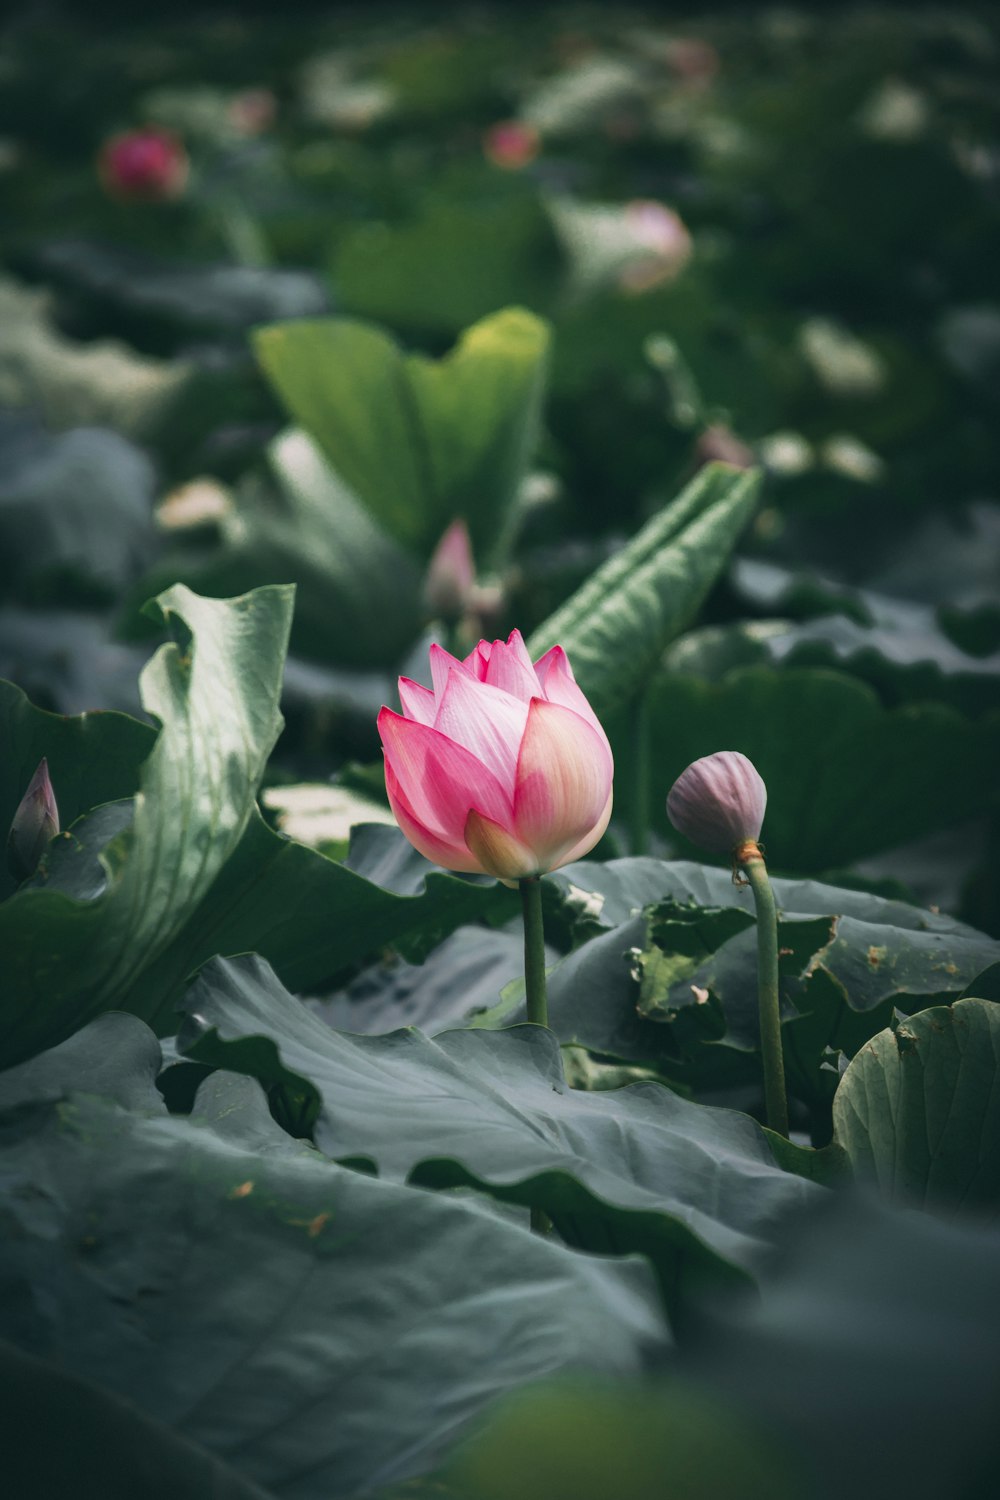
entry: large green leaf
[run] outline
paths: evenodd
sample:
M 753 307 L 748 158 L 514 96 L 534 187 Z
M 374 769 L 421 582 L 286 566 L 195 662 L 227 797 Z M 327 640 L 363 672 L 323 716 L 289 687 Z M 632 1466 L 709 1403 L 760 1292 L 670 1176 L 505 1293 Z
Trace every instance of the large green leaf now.
M 486 563 L 509 523 L 510 509 L 535 447 L 544 386 L 549 336 L 547 326 L 527 311 L 515 308 L 503 311 L 470 327 L 450 354 L 440 361 L 403 353 L 389 334 L 374 326 L 342 319 L 299 321 L 262 328 L 254 336 L 258 358 L 294 420 L 318 443 L 342 478 L 390 534 L 416 553 L 428 555 L 454 516 L 465 516 L 478 557 Z
M 652 799 L 655 826 L 676 844 L 683 844 L 666 819 L 664 797 L 675 779 L 693 760 L 721 749 L 738 749 L 752 760 L 768 786 L 768 806 L 763 832 L 770 864 L 777 868 L 808 873 L 830 871 L 986 810 L 995 794 L 995 767 L 1000 757 L 1000 714 L 973 723 L 945 704 L 927 702 L 886 709 L 871 688 L 841 672 L 819 668 L 774 669 L 758 666 L 734 669 L 714 683 L 680 673 L 657 674 L 650 687 L 651 755 L 659 780 Z M 629 728 L 625 720 L 608 726 L 613 745 L 625 746 Z M 619 804 L 628 807 L 630 787 L 623 778 Z
M 835 1133 L 857 1172 L 875 1178 L 886 1198 L 935 1208 L 975 1210 L 995 1218 L 1000 1217 L 1000 1003 L 968 997 L 950 1007 L 933 1007 L 878 1033 L 855 1057 L 840 1082 L 833 1104 Z
M 432 1194 L 347 1171 L 285 1135 L 271 1118 L 256 1082 L 218 1073 L 201 1086 L 192 1119 L 167 1116 L 154 1086 L 158 1050 L 142 1024 L 131 1017 L 108 1017 L 55 1050 L 0 1081 L 13 1106 L 0 1116 L 0 1140 L 5 1188 L 0 1275 L 2 1332 L 19 1349 L 114 1400 L 123 1398 L 181 1439 L 213 1455 L 280 1500 L 341 1500 L 426 1470 L 451 1446 L 465 1424 L 497 1396 L 547 1374 L 567 1370 L 630 1377 L 670 1342 L 647 1266 L 600 1261 L 546 1242 L 476 1199 Z M 87 1069 L 106 1046 L 113 1046 L 131 1080 L 125 1095 L 101 1078 L 99 1098 Z M 31 1423 L 7 1439 L 5 1466 L 38 1437 Z
M 549 979 L 549 1023 L 562 1040 L 635 1063 L 647 1063 L 700 1088 L 757 1083 L 756 935 L 751 894 L 721 868 L 643 858 L 572 865 L 547 878 L 546 887 L 563 895 L 559 906 L 550 894 L 554 930 L 562 925 L 589 938 L 557 964 Z M 838 1052 L 849 1056 L 888 1022 L 894 1008 L 913 1011 L 936 999 L 954 996 L 1000 952 L 996 941 L 940 913 L 816 882 L 775 879 L 772 883 L 780 915 L 781 979 L 788 1086 L 815 1112 L 814 1125 L 821 1136 L 827 1134 Z M 519 1020 L 524 1012 L 514 1006 L 503 1019 Z
M 101 857 L 106 884 L 91 900 L 80 901 L 46 884 L 44 870 L 0 908 L 0 951 L 4 968 L 0 1052 L 8 1064 L 54 1042 L 97 1013 L 120 1005 L 151 1017 L 157 1004 L 140 993 L 140 981 L 199 907 L 243 835 L 255 807 L 254 793 L 281 724 L 277 703 L 292 603 L 288 588 L 267 588 L 233 601 L 206 600 L 179 586 L 158 597 L 157 610 L 174 638 L 155 654 L 142 676 L 143 704 L 163 725 L 143 767 L 131 825 L 104 845 Z M 57 843 L 73 852 L 72 834 Z
M 114 1002 L 117 1008 L 135 1011 L 163 1034 L 175 1030 L 174 1004 L 181 998 L 187 977 L 211 956 L 255 949 L 265 955 L 292 989 L 327 990 L 360 962 L 391 947 L 417 962 L 461 924 L 480 919 L 495 923 L 515 915 L 516 895 L 486 877 L 460 878 L 434 869 L 418 855 L 402 860 L 409 875 L 402 890 L 394 886 L 381 841 L 370 851 L 363 839 L 356 842 L 352 869 L 274 832 L 254 809 L 243 837 L 206 893 L 136 976 L 134 985 Z M 40 888 L 80 902 L 99 902 L 108 888 L 104 852 L 131 829 L 133 806 L 129 801 L 106 804 L 74 825 L 72 837 L 53 844 Z M 45 1024 L 54 1026 L 76 992 L 74 974 L 67 973 L 49 989 Z M 388 834 L 392 850 L 404 842 L 397 830 L 372 825 L 364 831 Z
M 534 659 L 557 643 L 568 652 L 578 683 L 600 715 L 626 702 L 646 683 L 667 643 L 689 622 L 726 563 L 755 506 L 760 474 L 714 463 L 704 467 L 675 501 L 653 517 L 629 544 L 602 566 L 531 636 L 529 648 Z
M 590 1250 L 641 1250 L 650 1255 L 670 1293 L 688 1272 L 732 1279 L 739 1271 L 752 1274 L 766 1248 L 776 1215 L 820 1190 L 778 1169 L 758 1125 L 743 1115 L 689 1104 L 655 1082 L 607 1092 L 580 1092 L 566 1088 L 556 1038 L 542 1027 L 519 1027 L 506 1031 L 452 1031 L 432 1040 L 413 1030 L 368 1037 L 334 1032 L 285 992 L 259 958 L 250 957 L 208 964 L 188 992 L 179 1049 L 198 1060 L 253 1073 L 267 1082 L 307 1081 L 320 1097 L 314 1137 L 322 1150 L 335 1158 L 372 1160 L 382 1176 L 443 1186 L 466 1182 L 484 1186 L 499 1197 L 544 1208 L 569 1242 Z

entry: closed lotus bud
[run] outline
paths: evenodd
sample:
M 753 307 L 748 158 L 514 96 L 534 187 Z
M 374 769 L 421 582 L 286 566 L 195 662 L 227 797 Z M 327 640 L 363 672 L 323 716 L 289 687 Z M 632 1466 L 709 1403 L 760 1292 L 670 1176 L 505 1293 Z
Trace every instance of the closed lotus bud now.
M 402 715 L 383 707 L 377 722 L 384 750 L 387 794 L 398 824 L 410 843 L 430 860 L 452 871 L 486 873 L 509 883 L 531 878 L 579 859 L 595 845 L 607 826 L 612 806 L 613 757 L 604 731 L 574 677 L 564 650 L 556 645 L 533 664 L 519 632 L 514 630 L 506 642 L 484 640 L 462 661 L 435 645 L 430 650 L 432 689 L 401 677 L 399 687 Z
M 430 618 L 451 622 L 458 620 L 465 612 L 471 601 L 475 583 L 475 567 L 468 530 L 464 520 L 458 517 L 445 531 L 430 561 L 424 583 L 424 604 Z
M 667 812 L 673 826 L 691 842 L 712 853 L 729 855 L 742 844 L 759 838 L 764 818 L 767 796 L 765 784 L 750 760 L 738 751 L 722 751 L 695 761 L 679 776 L 667 796 Z
M 59 819 L 57 806 L 48 772 L 47 761 L 43 757 L 13 817 L 8 838 L 8 864 L 12 875 L 20 882 L 34 873 L 49 842 L 59 831 Z
M 99 156 L 98 171 L 102 184 L 112 196 L 126 200 L 160 201 L 175 198 L 183 191 L 189 172 L 189 161 L 183 143 L 173 132 L 159 127 L 147 127 L 118 134 L 104 143 Z

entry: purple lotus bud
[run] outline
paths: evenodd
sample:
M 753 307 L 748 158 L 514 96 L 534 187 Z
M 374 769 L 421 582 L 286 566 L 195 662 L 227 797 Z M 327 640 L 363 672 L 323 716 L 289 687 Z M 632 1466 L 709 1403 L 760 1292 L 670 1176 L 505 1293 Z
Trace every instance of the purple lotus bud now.
M 47 761 L 43 757 L 14 815 L 8 837 L 8 866 L 15 879 L 21 881 L 34 874 L 48 843 L 59 831 L 59 819 L 57 806 L 48 772 Z
M 702 758 L 689 765 L 675 782 L 667 797 L 667 813 L 674 827 L 691 842 L 712 853 L 729 855 L 742 843 L 759 839 L 765 813 L 767 794 L 765 784 L 750 760 L 739 751 L 723 751 Z
M 468 529 L 464 520 L 459 517 L 447 528 L 430 560 L 424 584 L 424 603 L 431 617 L 446 621 L 456 620 L 464 613 L 469 603 L 475 582 L 475 569 Z

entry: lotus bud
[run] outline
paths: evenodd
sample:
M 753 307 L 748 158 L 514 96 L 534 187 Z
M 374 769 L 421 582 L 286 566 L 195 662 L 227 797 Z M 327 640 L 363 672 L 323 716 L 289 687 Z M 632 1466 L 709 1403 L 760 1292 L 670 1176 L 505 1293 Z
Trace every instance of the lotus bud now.
M 457 518 L 447 529 L 438 544 L 429 564 L 424 583 L 424 605 L 430 617 L 450 623 L 460 619 L 470 604 L 475 586 L 475 568 L 467 526 L 463 518 Z
M 125 200 L 162 201 L 178 197 L 184 189 L 189 173 L 189 160 L 182 141 L 174 132 L 158 127 L 147 127 L 115 135 L 102 146 L 98 161 L 98 172 L 103 185 L 110 195 Z
M 483 141 L 484 154 L 493 165 L 508 171 L 520 170 L 534 160 L 540 150 L 540 138 L 538 130 L 527 122 L 513 120 L 497 123 L 488 130 Z
M 48 772 L 47 761 L 43 757 L 14 815 L 8 837 L 8 865 L 11 873 L 18 882 L 26 879 L 34 873 L 49 842 L 60 830 L 57 806 Z
M 767 795 L 765 784 L 750 760 L 738 751 L 722 751 L 694 761 L 678 778 L 667 796 L 667 812 L 673 827 L 691 842 L 712 853 L 730 855 L 748 843 L 756 844 L 763 824 Z

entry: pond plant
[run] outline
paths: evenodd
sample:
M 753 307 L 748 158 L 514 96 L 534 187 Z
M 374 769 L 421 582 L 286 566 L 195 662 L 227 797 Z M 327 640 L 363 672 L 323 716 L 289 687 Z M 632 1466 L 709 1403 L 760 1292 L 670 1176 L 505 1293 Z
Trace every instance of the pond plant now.
M 495 13 L 234 23 L 181 16 L 105 36 L 87 57 L 34 18 L 10 38 L 10 150 L 0 145 L 0 317 L 0 675 L 0 1280 L 1 1492 L 15 1500 L 404 1500 L 835 1500 L 988 1500 L 1000 1465 L 1000 925 L 996 860 L 1000 750 L 1000 526 L 991 453 L 997 368 L 994 20 L 865 10 L 720 14 L 695 27 L 553 9 L 515 23 Z M 35 104 L 41 66 L 66 83 Z

